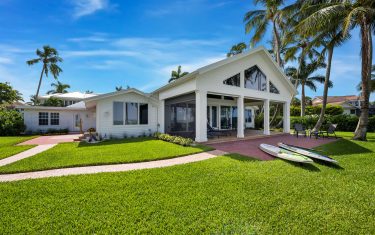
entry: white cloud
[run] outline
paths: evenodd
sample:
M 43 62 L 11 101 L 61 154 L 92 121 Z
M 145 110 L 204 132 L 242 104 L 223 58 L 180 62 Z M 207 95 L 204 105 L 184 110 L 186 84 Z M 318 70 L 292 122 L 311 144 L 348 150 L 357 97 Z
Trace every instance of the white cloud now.
M 71 38 L 67 39 L 67 41 L 74 42 L 104 42 L 108 41 L 108 39 L 102 36 L 96 35 L 92 35 L 94 36 L 83 37 Z
M 98 11 L 107 9 L 110 7 L 109 0 L 73 0 L 72 3 L 74 6 L 74 10 L 73 14 L 74 18 L 81 18 L 79 17 L 90 15 Z
M 7 57 L 0 57 L 0 64 L 12 64 L 13 62 L 13 60 Z
M 140 54 L 136 52 L 124 50 L 112 50 L 106 49 L 108 50 L 76 50 L 64 51 L 61 53 L 63 56 L 64 57 L 92 57 L 111 56 L 122 56 L 135 57 L 140 56 Z

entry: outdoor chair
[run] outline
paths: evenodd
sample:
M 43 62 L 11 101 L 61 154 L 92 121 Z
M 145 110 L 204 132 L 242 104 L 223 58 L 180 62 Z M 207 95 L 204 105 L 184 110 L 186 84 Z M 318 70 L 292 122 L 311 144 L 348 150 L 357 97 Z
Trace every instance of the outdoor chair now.
M 294 124 L 294 132 L 297 138 L 299 137 L 299 134 L 303 134 L 305 138 L 306 136 L 307 138 L 307 133 L 303 125 L 299 123 L 295 123 L 297 124 Z
M 323 136 L 323 138 L 325 134 L 328 139 L 331 136 L 329 135 L 333 135 L 337 140 L 337 137 L 335 131 L 337 127 L 338 124 L 331 124 L 327 127 L 329 128 L 325 131 L 320 131 Z
M 212 127 L 207 123 L 207 135 L 212 137 L 216 137 L 215 136 L 219 138 L 221 136 L 226 136 L 231 135 L 231 131 L 229 130 L 217 130 Z

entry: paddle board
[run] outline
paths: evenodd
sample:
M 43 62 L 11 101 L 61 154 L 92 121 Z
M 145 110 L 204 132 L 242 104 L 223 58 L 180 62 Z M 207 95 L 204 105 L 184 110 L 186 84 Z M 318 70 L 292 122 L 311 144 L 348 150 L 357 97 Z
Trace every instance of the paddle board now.
M 338 163 L 337 161 L 327 156 L 321 155 L 317 153 L 312 151 L 312 150 L 296 146 L 290 145 L 283 143 L 278 143 L 278 146 L 282 148 L 299 154 L 315 159 L 329 162 L 334 163 Z
M 309 158 L 299 154 L 271 145 L 265 144 L 260 144 L 259 148 L 263 151 L 271 155 L 285 160 L 297 162 L 302 163 L 314 163 L 312 162 L 314 161 Z

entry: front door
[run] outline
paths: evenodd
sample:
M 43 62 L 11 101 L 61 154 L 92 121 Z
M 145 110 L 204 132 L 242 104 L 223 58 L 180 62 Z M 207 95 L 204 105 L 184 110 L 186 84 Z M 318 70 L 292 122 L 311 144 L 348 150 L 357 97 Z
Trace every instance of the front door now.
M 73 121 L 74 131 L 81 131 L 81 117 L 79 113 L 75 113 L 77 114 L 74 114 Z
M 247 108 L 245 110 L 245 127 L 248 128 L 254 128 L 253 112 L 252 111 L 254 110 Z

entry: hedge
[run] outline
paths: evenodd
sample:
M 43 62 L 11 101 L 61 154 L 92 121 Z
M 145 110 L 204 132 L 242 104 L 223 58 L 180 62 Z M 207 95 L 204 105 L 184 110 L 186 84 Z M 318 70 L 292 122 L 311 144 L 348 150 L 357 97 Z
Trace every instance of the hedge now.
M 24 121 L 22 115 L 18 111 L 14 110 L 0 109 L 0 136 L 13 136 L 18 135 L 25 131 L 26 127 L 24 124 Z
M 326 128 L 329 123 L 336 124 L 338 124 L 336 131 L 350 131 L 352 132 L 355 131 L 359 119 L 357 116 L 349 115 L 325 115 L 325 120 L 323 124 L 323 128 Z M 304 124 L 305 128 L 312 129 L 315 125 L 318 120 L 319 116 L 317 115 L 308 115 L 304 117 L 299 117 L 297 116 L 291 117 L 291 129 L 295 123 L 299 123 Z M 375 130 L 375 116 L 369 118 L 368 132 L 374 132 Z
M 332 105 L 328 104 L 326 107 L 325 115 L 338 115 L 343 114 L 344 111 L 342 107 L 338 105 Z M 315 115 L 313 114 L 319 115 L 321 111 L 322 106 L 320 105 L 316 106 L 306 106 L 305 109 L 305 115 Z M 290 115 L 293 116 L 299 116 L 301 111 L 301 107 L 299 106 L 291 106 L 290 109 Z
M 154 135 L 155 138 L 168 142 L 184 146 L 190 146 L 193 142 L 193 140 L 189 138 L 186 138 L 178 136 L 174 136 L 167 134 L 165 134 L 157 132 Z

